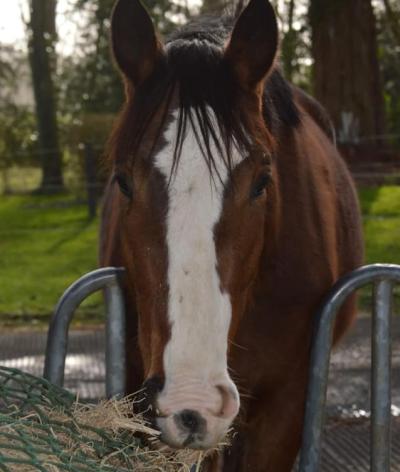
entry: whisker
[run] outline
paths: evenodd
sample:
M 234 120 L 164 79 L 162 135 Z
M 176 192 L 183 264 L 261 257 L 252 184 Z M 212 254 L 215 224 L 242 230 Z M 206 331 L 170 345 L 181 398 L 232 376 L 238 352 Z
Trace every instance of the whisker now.
M 228 342 L 234 346 L 239 348 L 240 349 L 247 351 L 249 351 L 249 348 L 248 348 L 244 346 L 239 344 L 231 339 L 229 339 Z

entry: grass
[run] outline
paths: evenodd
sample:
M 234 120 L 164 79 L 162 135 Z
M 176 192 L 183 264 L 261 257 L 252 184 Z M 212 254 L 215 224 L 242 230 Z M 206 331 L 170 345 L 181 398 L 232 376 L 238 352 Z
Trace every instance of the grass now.
M 361 207 L 364 221 L 364 231 L 366 247 L 366 263 L 382 262 L 395 263 L 400 264 L 400 186 L 383 186 L 379 187 L 362 189 L 359 191 Z
M 359 190 L 360 203 L 363 215 L 363 220 L 366 256 L 366 263 L 391 263 L 400 264 L 400 186 L 387 186 L 365 188 Z M 367 309 L 370 305 L 370 288 L 361 289 L 360 300 L 361 307 Z M 395 289 L 395 295 L 394 300 L 396 313 L 400 311 L 400 290 L 398 286 Z
M 0 324 L 16 326 L 46 323 L 59 297 L 70 284 L 84 273 L 97 267 L 97 242 L 98 220 L 88 221 L 86 205 L 78 203 L 72 196 L 19 196 L 0 197 Z M 359 193 L 364 220 L 364 229 L 366 245 L 366 263 L 387 262 L 400 264 L 400 187 L 392 186 L 360 189 Z M 77 322 L 91 323 L 102 321 L 103 316 L 100 296 L 95 296 L 84 303 L 76 317 Z M 362 305 L 366 308 L 369 290 L 363 290 L 361 294 Z M 400 294 L 398 290 L 396 303 L 400 306 Z
M 0 275 L 0 322 L 18 324 L 26 321 L 39 323 L 47 320 L 59 297 L 68 285 L 86 272 L 95 268 L 97 263 L 97 221 L 88 221 L 86 205 L 78 204 L 73 197 L 63 196 L 51 197 L 11 196 L 0 198 L 0 252 L 1 256 Z M 95 315 L 99 301 L 99 297 L 86 301 L 80 312 L 80 316 L 89 319 Z

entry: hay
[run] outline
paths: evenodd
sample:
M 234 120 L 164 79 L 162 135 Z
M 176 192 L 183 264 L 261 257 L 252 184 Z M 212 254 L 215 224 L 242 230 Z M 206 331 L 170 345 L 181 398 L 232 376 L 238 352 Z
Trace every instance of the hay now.
M 48 419 L 49 424 L 58 425 L 50 428 L 50 433 L 54 441 L 63 445 L 63 454 L 70 457 L 72 461 L 77 453 L 84 454 L 87 459 L 99 462 L 100 467 L 110 467 L 114 470 L 132 470 L 140 472 L 147 471 L 188 472 L 193 464 L 200 464 L 202 459 L 202 452 L 186 449 L 175 451 L 162 447 L 157 439 L 159 433 L 146 425 L 142 417 L 138 415 L 132 417 L 131 413 L 132 403 L 130 399 L 104 401 L 97 405 L 84 405 L 75 403 L 71 414 L 61 410 L 43 408 L 42 412 Z M 30 438 L 31 442 L 41 443 L 43 439 L 40 426 L 43 426 L 42 415 L 32 414 L 19 419 L 9 417 L 10 423 L 0 426 L 0 431 L 16 438 Z M 40 447 L 35 457 L 50 472 L 60 472 L 64 462 L 60 457 Z M 99 429 L 108 435 L 102 446 L 106 447 L 105 441 L 112 439 L 118 443 L 121 439 L 121 433 L 128 431 L 132 436 L 129 441 L 125 435 L 121 444 L 102 457 L 98 456 L 98 448 L 94 447 L 99 438 Z M 2 453 L 14 459 L 26 459 L 26 451 L 20 451 L 21 439 L 11 439 L 7 446 L 2 446 Z M 15 464 L 8 470 L 19 472 L 29 472 L 34 470 L 30 464 Z M 134 436 L 139 433 L 146 436 L 150 441 L 150 445 L 146 446 Z M 84 442 L 79 439 L 85 437 Z
M 162 444 L 158 439 L 160 432 L 148 426 L 142 415 L 132 415 L 132 397 L 127 397 L 121 400 L 112 399 L 107 401 L 103 401 L 96 405 L 85 405 L 75 402 L 72 415 L 77 425 L 82 425 L 99 430 L 107 431 L 113 439 L 118 439 L 121 432 L 130 432 L 134 439 L 136 434 L 146 435 L 148 445 L 137 444 L 137 438 L 134 444 L 126 444 L 124 448 L 118 449 L 101 460 L 101 465 L 123 466 L 119 458 L 119 454 L 124 454 L 125 458 L 129 460 L 132 470 L 142 471 L 155 470 L 184 472 L 189 471 L 193 464 L 198 464 L 202 461 L 204 453 L 188 449 L 173 450 Z M 69 418 L 54 411 L 50 411 L 48 416 L 56 421 L 69 422 Z M 133 446 L 135 453 L 130 455 L 122 451 Z M 71 443 L 72 450 L 75 444 Z M 86 453 L 93 454 L 90 450 Z
M 12 370 L 13 381 L 6 383 L 6 388 L 0 383 L 0 470 L 11 472 L 120 472 L 135 471 L 189 472 L 195 464 L 195 471 L 200 471 L 202 460 L 215 451 L 203 452 L 188 449 L 176 450 L 170 449 L 159 441 L 159 432 L 149 427 L 140 415 L 132 415 L 132 397 L 116 400 L 104 401 L 98 404 L 81 404 L 76 399 L 69 401 L 68 392 L 50 385 L 46 381 Z M 26 398 L 21 398 L 20 389 L 24 390 L 23 380 L 27 378 Z M 12 387 L 16 373 L 18 382 L 18 395 L 11 393 L 17 390 Z M 5 396 L 6 391 L 17 397 L 15 401 L 9 402 Z M 6 369 L 0 367 L 0 382 L 1 375 Z M 57 406 L 57 395 L 62 399 Z M 32 389 L 33 378 L 35 382 Z

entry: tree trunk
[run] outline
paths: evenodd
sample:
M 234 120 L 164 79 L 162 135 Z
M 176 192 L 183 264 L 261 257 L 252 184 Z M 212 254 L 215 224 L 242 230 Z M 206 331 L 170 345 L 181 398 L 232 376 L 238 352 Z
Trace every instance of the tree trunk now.
M 29 53 L 36 109 L 36 113 L 42 169 L 42 179 L 40 191 L 53 193 L 63 190 L 62 160 L 58 137 L 55 90 L 52 76 L 55 69 L 55 58 L 54 47 L 56 39 L 56 0 L 30 0 L 29 44 Z
M 312 29 L 312 50 L 314 61 L 314 90 L 316 98 L 326 107 L 334 122 L 340 141 L 357 141 L 359 137 L 375 137 L 372 141 L 379 142 L 378 135 L 383 134 L 385 129 L 383 96 L 377 54 L 376 26 L 374 14 L 370 0 L 310 0 L 310 21 Z

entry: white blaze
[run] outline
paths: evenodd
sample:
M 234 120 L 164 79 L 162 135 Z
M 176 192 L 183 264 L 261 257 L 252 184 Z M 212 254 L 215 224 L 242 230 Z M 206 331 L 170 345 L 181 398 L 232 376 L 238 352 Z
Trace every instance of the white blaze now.
M 177 171 L 168 189 L 169 205 L 166 221 L 166 234 L 168 250 L 168 271 L 169 299 L 168 314 L 171 327 L 171 337 L 164 351 L 165 392 L 173 388 L 172 384 L 181 384 L 185 379 L 207 384 L 229 378 L 227 374 L 227 348 L 228 334 L 231 318 L 231 306 L 229 294 L 221 292 L 220 280 L 217 270 L 217 258 L 214 237 L 214 227 L 221 217 L 223 193 L 223 182 L 227 177 L 227 171 L 215 148 L 211 147 L 214 152 L 221 181 L 216 177 L 213 182 L 189 121 Z M 166 132 L 165 137 L 168 144 L 155 158 L 155 165 L 168 180 L 170 175 L 177 129 L 176 118 Z

